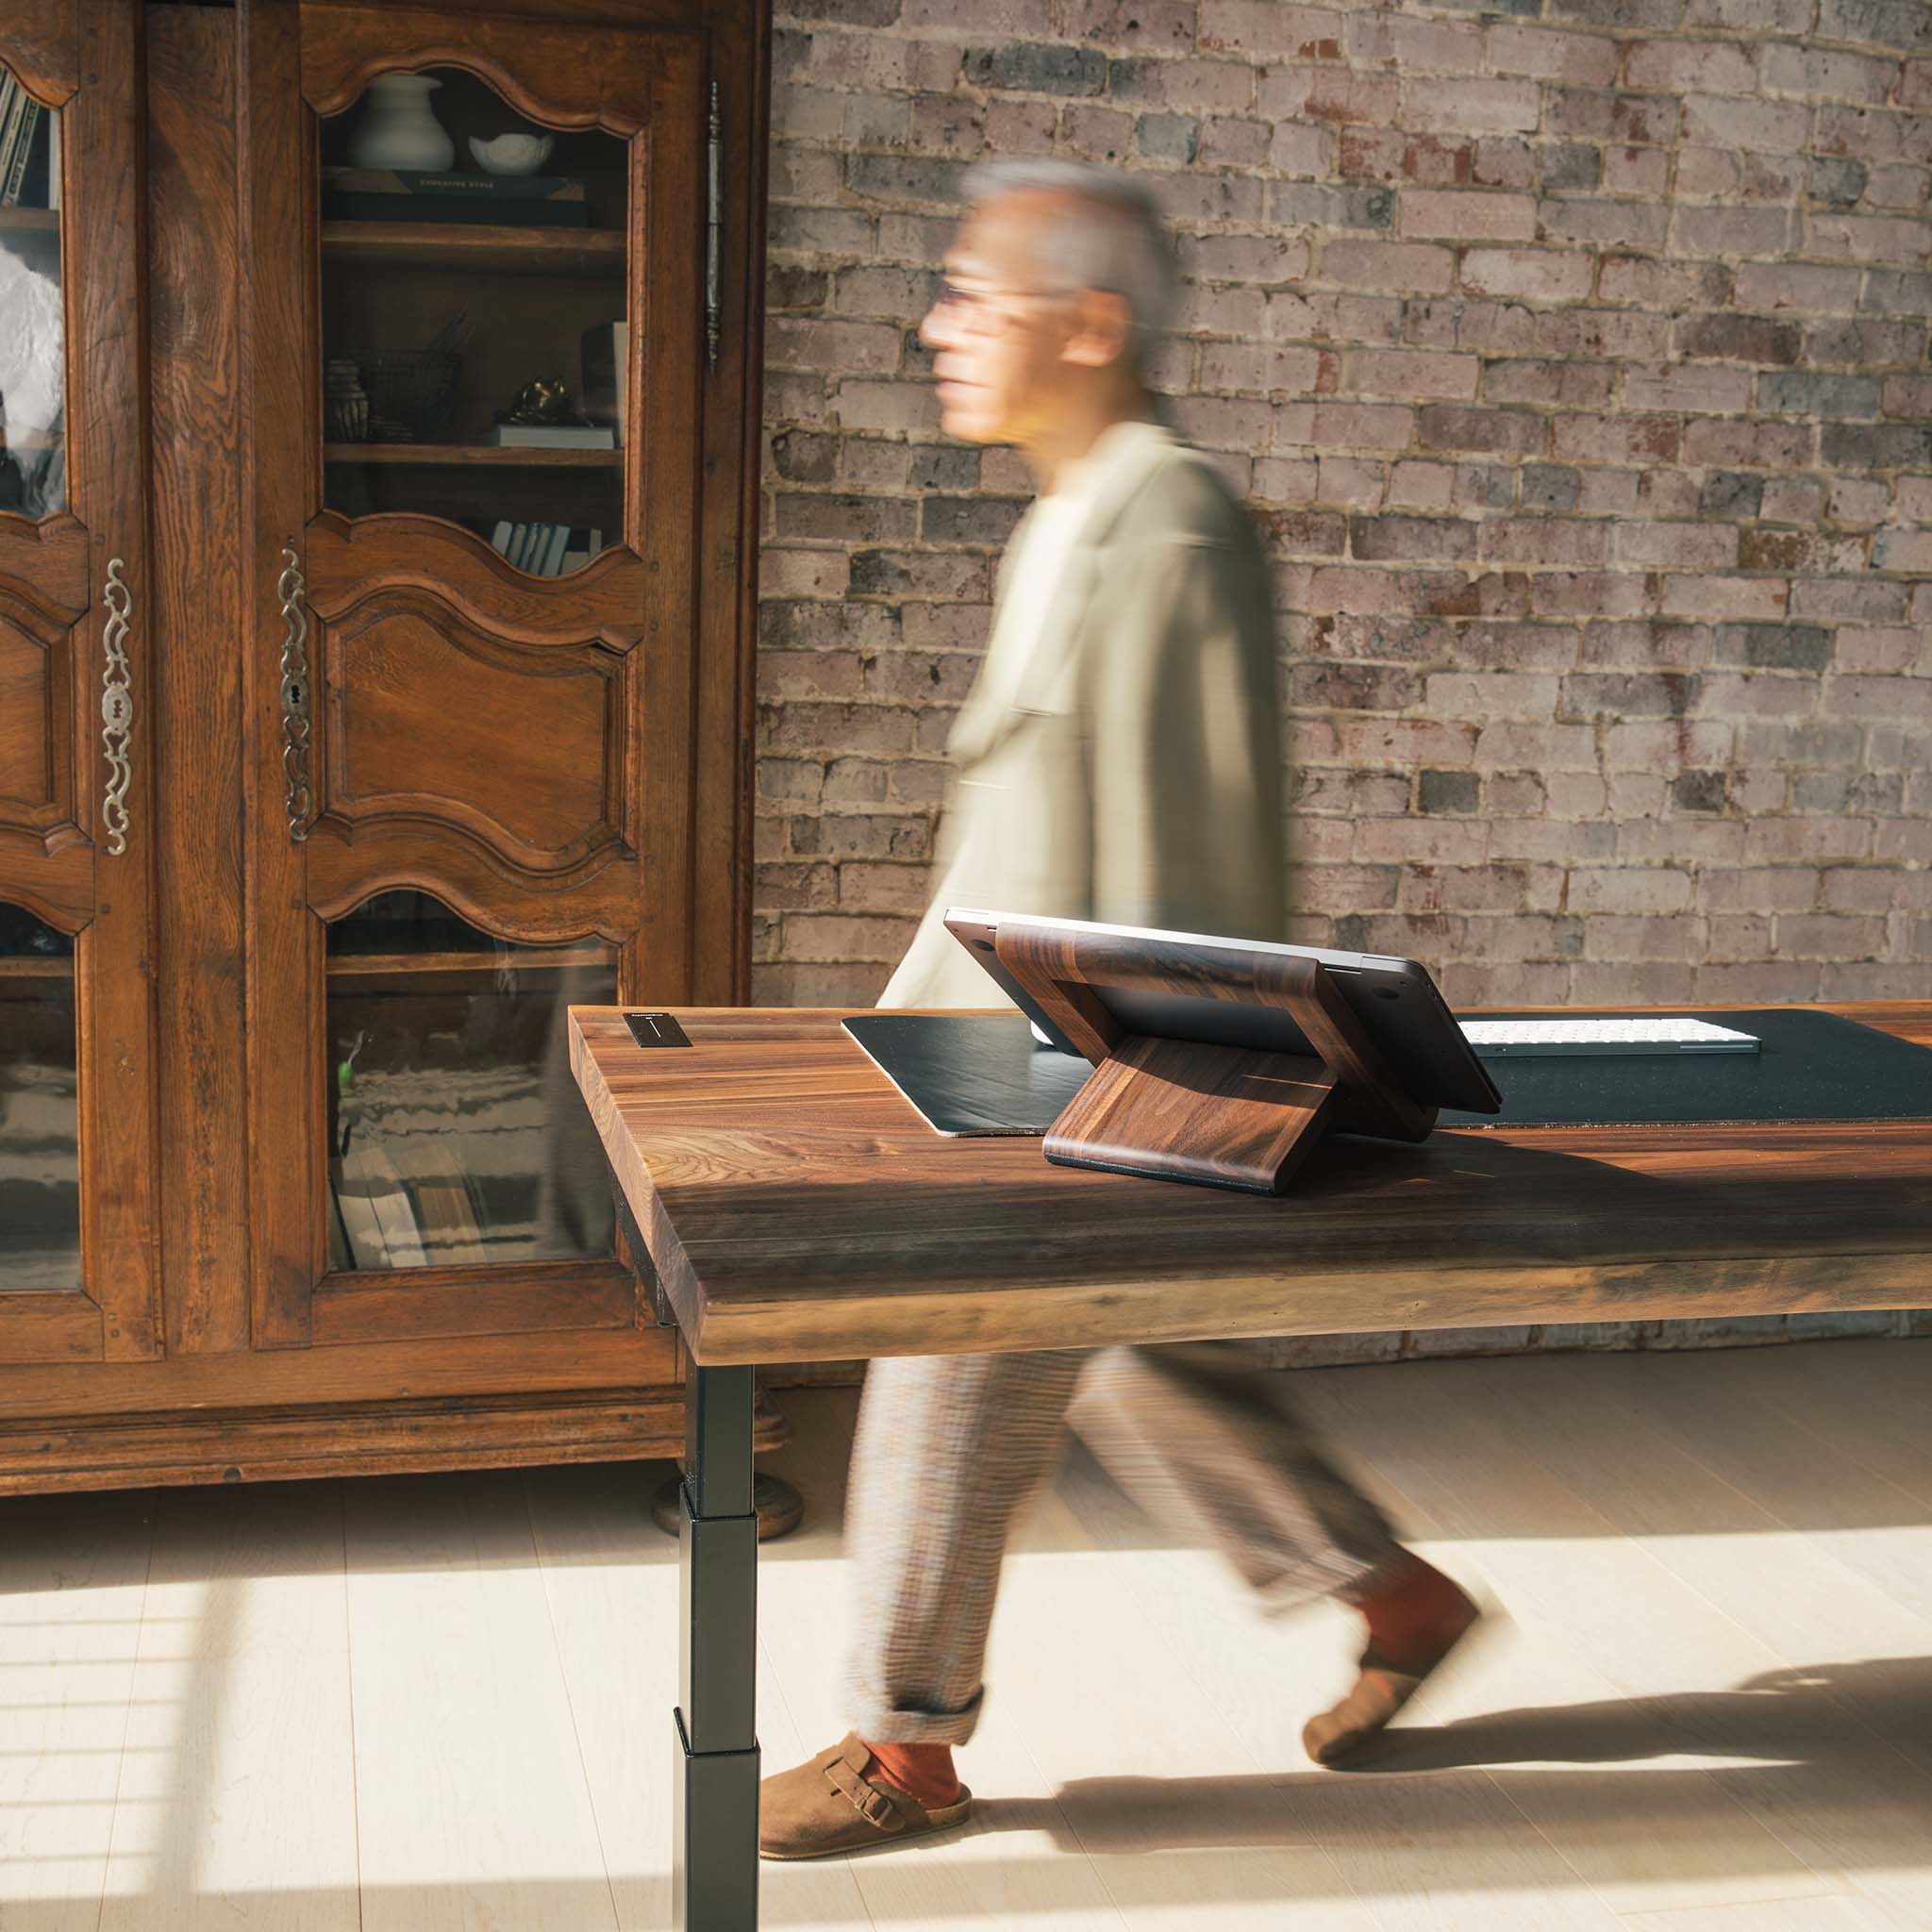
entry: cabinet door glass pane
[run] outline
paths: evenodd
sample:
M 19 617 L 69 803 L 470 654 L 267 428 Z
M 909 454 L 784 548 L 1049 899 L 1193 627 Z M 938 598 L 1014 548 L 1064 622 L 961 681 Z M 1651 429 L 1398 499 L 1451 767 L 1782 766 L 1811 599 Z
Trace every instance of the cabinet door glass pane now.
M 533 575 L 563 575 L 622 539 L 625 368 L 626 143 L 600 131 L 552 129 L 521 114 L 484 81 L 454 68 L 378 75 L 357 104 L 321 123 L 325 505 L 350 517 L 388 511 L 421 512 L 462 524 Z
M 0 64 L 0 508 L 39 520 L 64 508 L 65 375 L 62 323 L 59 192 L 59 112 L 27 98 L 9 71 Z
M 79 1176 L 74 942 L 20 908 L 0 903 L 0 1291 L 78 1291 L 81 1287 Z
M 383 892 L 328 928 L 326 943 L 331 1268 L 341 1271 L 606 1257 L 614 1253 L 612 1199 L 600 1142 L 569 1068 L 566 1007 L 616 1002 L 615 948 L 597 940 L 540 947 L 493 940 L 423 892 Z

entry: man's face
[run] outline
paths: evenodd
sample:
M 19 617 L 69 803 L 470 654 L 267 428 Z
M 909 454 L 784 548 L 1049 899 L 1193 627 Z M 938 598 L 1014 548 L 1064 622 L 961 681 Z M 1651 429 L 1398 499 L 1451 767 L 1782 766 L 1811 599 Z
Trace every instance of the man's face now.
M 1000 195 L 966 218 L 946 256 L 941 294 L 921 325 L 921 338 L 935 353 L 935 371 L 944 432 L 973 443 L 1026 442 L 1041 423 L 1050 421 L 1081 364 L 1069 355 L 1081 331 L 1080 299 L 1045 291 L 1038 240 L 1056 206 L 1056 197 L 1030 192 Z

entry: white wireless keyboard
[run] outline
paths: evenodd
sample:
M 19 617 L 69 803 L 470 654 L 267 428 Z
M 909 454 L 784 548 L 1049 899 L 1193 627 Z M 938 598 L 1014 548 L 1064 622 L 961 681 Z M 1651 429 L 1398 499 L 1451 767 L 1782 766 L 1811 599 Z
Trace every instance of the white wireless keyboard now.
M 1755 1036 L 1690 1017 L 1470 1020 L 1458 1024 L 1480 1057 L 1667 1056 L 1690 1053 L 1757 1053 L 1760 1043 Z

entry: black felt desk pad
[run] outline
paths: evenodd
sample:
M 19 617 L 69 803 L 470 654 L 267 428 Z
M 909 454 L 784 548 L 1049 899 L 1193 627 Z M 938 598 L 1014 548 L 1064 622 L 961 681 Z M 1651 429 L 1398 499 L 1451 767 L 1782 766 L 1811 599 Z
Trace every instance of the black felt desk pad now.
M 1757 1054 L 1486 1059 L 1506 1104 L 1496 1117 L 1443 1109 L 1438 1124 L 1459 1126 L 1658 1124 L 1932 1119 L 1932 1051 L 1836 1015 L 1789 1008 L 1711 1012 L 1707 1017 L 1761 1040 Z M 1091 1073 L 1088 1063 L 1036 1045 L 1024 1017 L 885 1013 L 848 1019 L 844 1026 L 936 1130 L 945 1135 L 1042 1134 Z M 1485 1013 L 1484 1018 L 1548 1017 Z

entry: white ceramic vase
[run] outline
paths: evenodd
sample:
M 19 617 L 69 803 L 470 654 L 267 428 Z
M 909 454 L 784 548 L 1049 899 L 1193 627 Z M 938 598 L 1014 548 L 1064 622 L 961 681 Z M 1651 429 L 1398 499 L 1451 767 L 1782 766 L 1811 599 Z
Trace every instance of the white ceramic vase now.
M 450 168 L 456 156 L 453 141 L 433 113 L 429 96 L 442 83 L 432 77 L 409 73 L 379 75 L 369 83 L 365 111 L 349 142 L 348 154 L 351 164 L 360 168 L 440 172 Z

